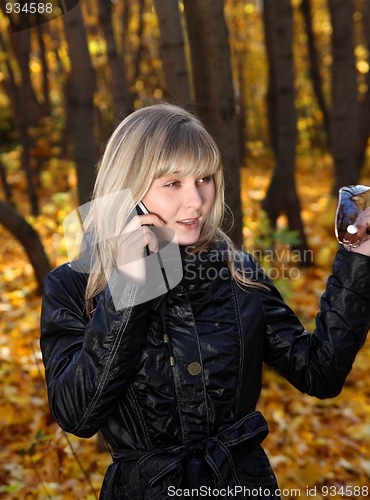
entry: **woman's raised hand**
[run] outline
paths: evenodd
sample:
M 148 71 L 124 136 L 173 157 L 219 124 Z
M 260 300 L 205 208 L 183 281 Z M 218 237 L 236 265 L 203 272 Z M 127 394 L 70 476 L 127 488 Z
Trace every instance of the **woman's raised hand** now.
M 145 283 L 146 274 L 145 253 L 145 247 L 148 247 L 151 252 L 158 252 L 158 240 L 155 234 L 151 231 L 149 226 L 163 227 L 166 224 L 155 214 L 136 215 L 126 226 L 118 238 L 117 243 L 117 249 L 116 262 L 118 270 L 123 276 L 136 283 L 141 284 Z
M 359 223 L 362 225 L 366 225 L 367 230 L 369 233 L 370 223 L 370 207 L 368 207 L 360 214 L 355 224 Z M 356 248 L 352 248 L 352 252 L 359 253 L 365 255 L 370 256 L 370 236 L 368 236 L 368 238 L 364 241 L 357 247 Z

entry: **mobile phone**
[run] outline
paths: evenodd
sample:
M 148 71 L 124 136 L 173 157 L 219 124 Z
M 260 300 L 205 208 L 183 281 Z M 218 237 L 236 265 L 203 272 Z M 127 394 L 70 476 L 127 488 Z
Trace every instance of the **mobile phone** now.
M 151 213 L 149 211 L 142 201 L 139 201 L 137 205 L 136 206 L 136 210 L 138 215 L 142 215 Z
M 162 273 L 163 279 L 167 289 L 167 291 L 169 291 L 171 287 L 170 287 L 167 276 L 166 277 L 165 267 L 162 260 L 160 253 L 161 252 L 157 252 L 156 255 Z M 142 201 L 139 201 L 135 208 L 137 215 L 140 215 L 149 214 L 150 212 Z M 150 252 L 148 246 L 145 247 L 146 255 L 150 257 Z
M 141 201 L 140 200 L 131 213 L 128 218 L 128 221 L 133 220 L 131 219 L 137 215 L 145 215 L 150 213 L 145 204 Z M 150 251 L 148 246 L 145 247 L 145 252 L 148 257 L 150 255 Z
M 142 201 L 139 201 L 138 204 L 137 204 L 129 215 L 127 221 L 128 222 L 132 220 L 133 218 L 134 217 L 138 215 L 145 215 L 150 213 L 146 206 L 145 205 Z

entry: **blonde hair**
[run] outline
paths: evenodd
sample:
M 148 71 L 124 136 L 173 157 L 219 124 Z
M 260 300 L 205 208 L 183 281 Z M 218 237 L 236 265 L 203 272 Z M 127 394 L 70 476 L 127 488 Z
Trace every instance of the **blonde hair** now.
M 104 289 L 115 262 L 115 236 L 119 235 L 134 207 L 144 196 L 149 189 L 153 180 L 174 173 L 181 165 L 180 175 L 184 176 L 193 175 L 200 178 L 209 175 L 213 176 L 215 187 L 215 198 L 213 206 L 201 229 L 200 238 L 191 251 L 195 253 L 208 248 L 211 243 L 225 241 L 228 249 L 227 256 L 237 252 L 230 238 L 220 229 L 225 215 L 224 180 L 220 153 L 216 143 L 199 120 L 189 112 L 177 106 L 166 104 L 158 104 L 135 111 L 119 124 L 108 141 L 97 176 L 93 196 L 94 202 L 84 222 L 85 233 L 90 235 L 92 248 L 97 249 L 98 257 L 92 260 L 86 291 L 86 311 L 91 314 L 93 298 Z M 245 278 L 235 266 L 233 259 L 228 258 L 228 266 L 233 277 L 240 283 L 250 285 L 256 284 Z M 129 188 L 131 196 L 122 199 L 122 192 Z

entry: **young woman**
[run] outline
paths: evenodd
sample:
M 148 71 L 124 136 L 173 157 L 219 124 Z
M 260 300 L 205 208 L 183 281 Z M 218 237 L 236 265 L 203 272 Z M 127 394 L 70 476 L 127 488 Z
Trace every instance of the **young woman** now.
M 169 105 L 155 105 L 132 113 L 118 127 L 107 144 L 97 178 L 92 206 L 84 224 L 90 247 L 89 273 L 79 262 L 65 264 L 51 272 L 45 284 L 42 313 L 41 342 L 52 415 L 64 430 L 83 437 L 91 437 L 100 429 L 112 451 L 113 461 L 106 474 L 101 493 L 102 499 L 218 498 L 278 498 L 276 481 L 268 460 L 260 444 L 268 433 L 266 421 L 255 408 L 261 389 L 261 374 L 263 360 L 275 368 L 299 390 L 320 398 L 333 397 L 339 393 L 358 351 L 364 342 L 370 321 L 370 240 L 350 252 L 340 247 L 323 297 L 314 332 L 309 334 L 250 255 L 237 251 L 221 228 L 224 212 L 224 187 L 220 154 L 214 141 L 196 118 L 181 108 Z M 162 254 L 161 270 L 166 269 L 166 255 L 161 251 L 170 245 L 179 247 L 182 280 L 163 289 L 150 278 L 149 259 Z M 142 201 L 149 213 L 132 217 L 133 206 Z M 370 215 L 367 209 L 365 216 L 369 227 Z M 120 198 L 128 189 L 131 197 Z M 144 295 L 150 285 L 152 293 Z

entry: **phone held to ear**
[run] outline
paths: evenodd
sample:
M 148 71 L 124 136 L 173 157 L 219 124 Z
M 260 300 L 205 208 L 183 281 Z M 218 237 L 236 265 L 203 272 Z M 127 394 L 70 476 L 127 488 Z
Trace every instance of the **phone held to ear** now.
M 131 221 L 135 216 L 145 215 L 150 213 L 149 211 L 142 201 L 139 201 L 138 203 L 131 212 L 128 216 L 127 221 L 127 223 Z
M 146 206 L 145 205 L 142 201 L 139 201 L 128 217 L 127 221 L 129 222 L 136 216 L 145 215 L 150 213 Z M 145 248 L 145 252 L 148 257 L 150 254 L 149 248 L 147 245 Z
M 138 215 L 143 215 L 151 213 L 149 211 L 142 201 L 138 201 L 140 202 L 136 205 L 136 210 Z
M 139 201 L 129 218 L 130 221 L 135 215 L 143 215 L 150 214 L 150 212 L 142 201 Z M 156 254 L 163 278 L 167 290 L 168 292 L 171 288 L 171 287 L 168 280 L 163 262 L 159 250 Z M 146 246 L 145 249 L 146 256 L 148 257 L 151 255 L 148 246 Z
M 135 216 L 142 215 L 150 214 L 150 212 L 142 201 L 139 201 L 138 204 L 137 204 L 129 215 L 127 219 L 127 223 L 131 221 Z

